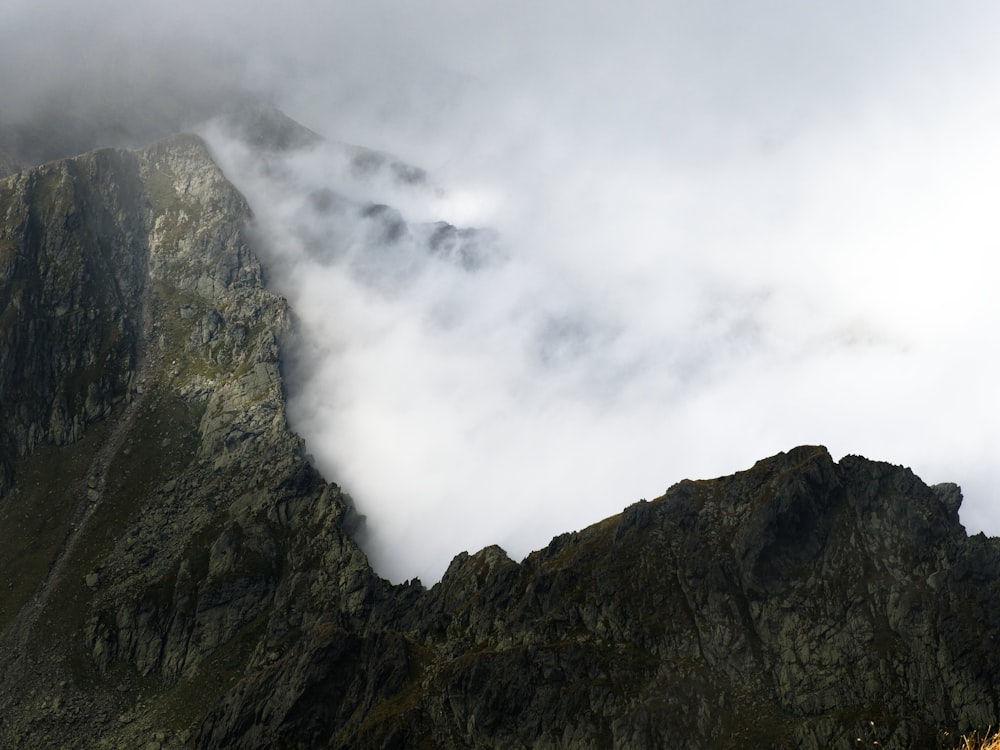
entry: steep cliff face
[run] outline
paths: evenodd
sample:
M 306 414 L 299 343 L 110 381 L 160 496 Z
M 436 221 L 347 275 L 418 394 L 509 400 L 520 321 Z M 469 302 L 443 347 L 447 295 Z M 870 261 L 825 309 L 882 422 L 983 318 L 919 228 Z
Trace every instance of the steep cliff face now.
M 150 210 L 141 201 L 135 156 L 127 153 L 106 151 L 24 172 L 8 180 L 0 198 L 0 286 L 3 296 L 3 314 L 0 318 L 0 388 L 6 407 L 0 435 L 0 491 L 9 489 L 12 464 L 32 452 L 39 443 L 62 445 L 79 440 L 88 425 L 109 415 L 111 408 L 129 393 L 141 336 L 143 276 L 148 254 L 146 238 Z
M 353 538 L 358 522 L 348 498 L 314 471 L 286 423 L 279 354 L 290 316 L 283 300 L 268 291 L 248 238 L 249 208 L 194 136 L 176 136 L 138 151 L 104 150 L 14 173 L 0 184 L 0 533 L 0 746 L 29 748 L 514 747 L 560 748 L 855 747 L 857 736 L 897 748 L 935 746 L 940 732 L 1000 725 L 1000 544 L 966 535 L 957 518 L 961 495 L 953 484 L 929 488 L 906 469 L 851 456 L 835 463 L 824 448 L 800 447 L 728 478 L 677 484 L 663 497 L 569 534 L 517 564 L 497 547 L 458 555 L 438 586 L 390 585 L 376 576 Z M 259 119 L 247 138 L 281 149 L 310 138 L 287 132 L 275 141 Z
M 209 716 L 198 734 L 199 747 L 330 746 L 334 747 L 643 748 L 684 747 L 852 747 L 864 735 L 889 747 L 935 747 L 943 728 L 991 726 L 998 718 L 1000 551 L 995 540 L 966 537 L 956 517 L 960 496 L 953 484 L 929 489 L 908 470 L 851 456 L 835 464 L 825 449 L 804 447 L 758 463 L 752 470 L 719 480 L 680 483 L 662 497 L 577 533 L 563 535 L 519 565 L 496 548 L 457 557 L 439 585 L 392 610 L 376 610 L 363 637 L 320 627 L 277 663 L 248 675 Z
M 277 338 L 287 327 L 286 303 L 263 288 L 259 264 L 244 239 L 249 210 L 194 136 L 177 136 L 138 152 L 106 150 L 21 172 L 0 184 L 3 318 L 0 369 L 5 418 L 2 435 L 3 489 L 0 512 L 6 591 L 0 602 L 4 679 L 0 688 L 0 745 L 91 747 L 93 737 L 119 738 L 126 744 L 149 733 L 173 737 L 204 710 L 204 701 L 236 674 L 265 633 L 279 639 L 320 616 L 311 603 L 321 591 L 323 607 L 341 597 L 346 620 L 376 581 L 362 554 L 343 532 L 351 512 L 337 488 L 326 484 L 303 458 L 301 441 L 286 428 Z M 320 558 L 337 550 L 329 565 L 293 564 L 312 551 Z

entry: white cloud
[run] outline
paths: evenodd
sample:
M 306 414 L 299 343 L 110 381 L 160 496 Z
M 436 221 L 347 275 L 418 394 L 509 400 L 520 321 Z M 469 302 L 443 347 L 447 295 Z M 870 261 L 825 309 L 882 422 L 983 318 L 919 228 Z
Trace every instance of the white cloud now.
M 821 6 L 796 2 L 615 4 L 372 0 L 363 4 L 291 2 L 249 11 L 225 2 L 177 2 L 158 11 L 108 1 L 108 24 L 91 25 L 95 39 L 132 39 L 127 56 L 148 48 L 150 69 L 215 70 L 271 92 L 289 114 L 330 138 L 389 150 L 430 171 L 430 187 L 356 180 L 335 148 L 288 158 L 282 183 L 266 182 L 223 138 L 212 139 L 230 176 L 247 192 L 269 242 L 264 251 L 272 276 L 301 316 L 310 348 L 294 378 L 292 414 L 324 470 L 353 494 L 369 521 L 373 561 L 389 577 L 437 579 L 453 553 L 498 541 L 516 557 L 686 477 L 728 473 L 804 441 L 912 466 L 926 481 L 960 481 L 968 495 L 962 516 L 971 529 L 1000 527 L 989 502 L 1000 486 L 992 455 L 999 414 L 992 392 L 1000 364 L 992 342 L 1000 317 L 991 289 L 998 230 L 997 88 L 1000 60 L 992 35 L 999 11 L 984 3 L 846 2 Z M 475 271 L 426 248 L 437 220 L 497 229 L 476 248 L 490 260 Z M 398 228 L 391 212 L 364 213 L 368 201 L 391 205 L 409 226 L 395 241 L 372 245 Z M 41 72 L 58 81 L 68 61 L 42 55 Z M 7 19 L 41 18 L 25 6 Z M 324 188 L 351 199 L 338 204 Z

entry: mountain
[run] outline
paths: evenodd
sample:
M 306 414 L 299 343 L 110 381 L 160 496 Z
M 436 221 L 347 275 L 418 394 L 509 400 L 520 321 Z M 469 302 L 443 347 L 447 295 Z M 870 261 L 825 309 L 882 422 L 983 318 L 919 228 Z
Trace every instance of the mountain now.
M 394 586 L 376 576 L 357 540 L 362 521 L 346 493 L 320 476 L 286 422 L 281 347 L 296 332 L 285 301 L 268 290 L 254 247 L 250 208 L 195 135 L 174 135 L 137 149 L 104 148 L 32 167 L 32 154 L 8 150 L 11 174 L 0 182 L 0 565 L 0 746 L 15 748 L 466 748 L 857 747 L 856 738 L 887 747 L 935 747 L 943 734 L 1000 725 L 1000 541 L 966 534 L 957 517 L 962 495 L 956 485 L 927 486 L 904 468 L 849 455 L 836 463 L 822 447 L 798 447 L 726 478 L 680 482 L 657 500 L 639 503 L 584 530 L 563 534 L 518 564 L 497 547 L 457 555 L 440 583 L 427 590 L 417 580 Z M 259 150 L 307 147 L 318 137 L 268 108 L 238 108 L 231 126 Z M 358 148 L 355 166 L 398 162 Z

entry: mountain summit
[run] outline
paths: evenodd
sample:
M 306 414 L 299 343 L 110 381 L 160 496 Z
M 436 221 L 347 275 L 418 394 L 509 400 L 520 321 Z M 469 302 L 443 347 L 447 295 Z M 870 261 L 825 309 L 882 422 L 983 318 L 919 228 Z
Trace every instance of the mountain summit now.
M 497 547 L 457 555 L 440 583 L 427 590 L 417 580 L 394 586 L 375 575 L 356 539 L 362 521 L 347 495 L 318 475 L 286 421 L 280 344 L 290 328 L 287 303 L 266 288 L 248 227 L 250 208 L 196 136 L 176 135 L 137 150 L 103 149 L 29 168 L 18 158 L 0 184 L 0 401 L 0 562 L 6 582 L 0 602 L 0 746 L 23 748 L 359 748 L 854 747 L 859 736 L 887 747 L 934 747 L 944 733 L 1000 725 L 1000 542 L 966 534 L 957 517 L 962 494 L 955 485 L 926 486 L 906 468 L 849 456 L 836 463 L 823 447 L 798 447 L 729 477 L 678 483 L 659 499 L 639 503 L 582 531 L 563 534 L 518 564 Z M 242 136 L 261 150 L 300 147 L 315 135 L 256 110 Z

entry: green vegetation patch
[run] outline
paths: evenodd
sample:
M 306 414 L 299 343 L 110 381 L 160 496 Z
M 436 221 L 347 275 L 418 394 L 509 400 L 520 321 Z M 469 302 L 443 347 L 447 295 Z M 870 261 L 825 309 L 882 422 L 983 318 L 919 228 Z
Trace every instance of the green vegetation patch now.
M 184 207 L 183 203 L 175 188 L 175 178 L 164 170 L 153 170 L 147 176 L 146 183 L 151 205 L 156 213 L 165 213 L 169 211 L 178 211 Z
M 72 516 L 86 489 L 80 485 L 107 433 L 107 424 L 99 424 L 88 430 L 83 439 L 66 447 L 41 446 L 16 469 L 16 485 L 0 507 L 0 537 L 5 541 L 0 547 L 0 569 L 5 572 L 0 586 L 0 627 L 5 627 L 35 593 L 47 575 L 69 533 Z M 61 601 L 57 593 L 53 601 Z
M 186 403 L 171 395 L 151 394 L 149 400 L 142 405 L 117 455 L 111 459 L 104 491 L 63 571 L 63 575 L 51 597 L 50 612 L 43 614 L 37 636 L 39 643 L 72 643 L 71 656 L 78 677 L 85 677 L 90 668 L 89 661 L 82 652 L 83 642 L 82 632 L 93 593 L 85 584 L 86 576 L 94 571 L 145 509 L 158 488 L 171 478 L 180 475 L 195 457 L 198 445 L 197 427 L 200 415 Z

